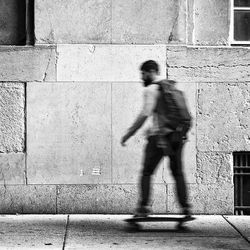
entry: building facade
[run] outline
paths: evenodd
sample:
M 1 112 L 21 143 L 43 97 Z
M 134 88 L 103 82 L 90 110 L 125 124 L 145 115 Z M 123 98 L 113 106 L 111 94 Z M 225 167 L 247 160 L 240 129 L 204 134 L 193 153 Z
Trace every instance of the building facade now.
M 142 153 L 145 140 L 142 131 L 133 137 L 124 149 L 120 144 L 120 138 L 141 109 L 142 95 L 139 67 L 144 60 L 153 59 L 160 63 L 161 77 L 176 80 L 180 89 L 184 90 L 194 121 L 184 152 L 184 166 L 194 214 L 233 214 L 238 191 L 234 186 L 234 152 L 250 152 L 250 51 L 246 44 L 233 43 L 236 26 L 232 26 L 234 10 L 233 1 L 227 0 L 148 0 L 36 0 L 34 6 L 35 46 L 10 46 L 20 40 L 16 35 L 20 22 L 13 18 L 15 10 L 14 0 L 1 2 L 5 10 L 5 25 L 0 26 L 0 64 L 0 199 L 0 213 L 132 213 L 137 203 L 138 191 L 137 183 L 140 173 Z M 174 183 L 168 168 L 168 162 L 166 158 L 159 167 L 154 179 L 154 190 L 152 204 L 154 213 L 179 213 L 179 207 L 175 197 Z M 248 183 L 239 180 L 246 189 L 250 187 Z

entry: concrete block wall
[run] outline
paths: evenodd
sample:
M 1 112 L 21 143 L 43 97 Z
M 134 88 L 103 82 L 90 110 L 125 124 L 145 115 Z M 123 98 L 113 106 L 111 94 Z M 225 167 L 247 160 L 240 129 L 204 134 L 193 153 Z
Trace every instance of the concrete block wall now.
M 250 146 L 249 109 L 250 91 L 249 76 L 250 72 L 248 63 L 250 55 L 250 50 L 246 48 L 210 47 L 178 47 L 167 47 L 167 62 L 168 66 L 167 73 L 169 78 L 173 79 L 177 79 L 188 84 L 196 84 L 196 155 L 195 184 L 189 184 L 191 198 L 195 212 L 201 212 L 210 214 L 217 213 L 221 214 L 232 213 L 234 204 L 233 197 L 234 192 L 233 185 L 233 158 L 232 153 L 235 151 L 250 151 Z M 169 196 L 169 209 L 172 213 L 177 210 L 178 205 L 175 199 L 174 187 L 168 185 Z
M 58 0 L 54 1 L 38 0 L 35 7 L 35 23 L 36 45 L 32 47 L 0 47 L 0 124 L 0 185 L 0 194 L 2 201 L 0 205 L 0 213 L 131 213 L 135 208 L 138 196 L 137 184 L 141 166 L 143 148 L 145 144 L 143 130 L 130 140 L 126 148 L 119 146 L 120 138 L 140 110 L 142 98 L 142 87 L 138 68 L 143 61 L 154 58 L 161 66 L 161 77 L 178 80 L 178 87 L 184 91 L 194 120 L 194 125 L 189 135 L 189 140 L 184 149 L 184 166 L 194 213 L 227 214 L 233 213 L 233 180 L 232 151 L 250 150 L 249 108 L 250 92 L 249 48 L 228 47 L 229 27 L 229 1 L 210 1 L 202 5 L 202 1 L 168 0 L 145 1 L 141 0 L 106 0 L 74 1 Z M 160 165 L 154 179 L 153 210 L 157 213 L 179 213 L 179 207 L 175 197 L 174 183 L 168 168 L 168 161 L 166 158 Z M 202 6 L 206 6 L 205 14 Z

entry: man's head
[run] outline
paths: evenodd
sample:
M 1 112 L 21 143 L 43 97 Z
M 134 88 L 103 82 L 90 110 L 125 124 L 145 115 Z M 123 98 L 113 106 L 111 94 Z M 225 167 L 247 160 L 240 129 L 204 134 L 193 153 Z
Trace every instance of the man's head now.
M 159 68 L 158 64 L 154 61 L 152 60 L 148 60 L 143 63 L 140 68 L 141 72 L 141 77 L 143 81 L 145 86 L 147 86 L 151 84 L 156 78 L 159 73 Z

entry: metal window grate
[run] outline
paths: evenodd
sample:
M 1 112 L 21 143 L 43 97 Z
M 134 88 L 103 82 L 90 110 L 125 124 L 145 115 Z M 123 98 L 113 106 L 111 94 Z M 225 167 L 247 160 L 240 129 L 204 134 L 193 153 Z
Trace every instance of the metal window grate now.
M 233 152 L 234 180 L 234 210 L 236 215 L 250 215 L 250 152 L 235 152 L 234 154 Z

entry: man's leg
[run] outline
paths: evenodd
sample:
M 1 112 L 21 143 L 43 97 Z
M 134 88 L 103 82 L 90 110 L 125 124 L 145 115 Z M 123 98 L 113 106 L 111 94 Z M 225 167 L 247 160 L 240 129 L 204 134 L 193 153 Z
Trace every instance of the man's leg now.
M 141 195 L 140 206 L 138 210 L 145 208 L 148 204 L 151 192 L 151 179 L 152 175 L 158 164 L 163 156 L 163 154 L 162 149 L 158 148 L 157 145 L 157 140 L 156 136 L 152 136 L 148 138 L 148 143 L 145 150 L 144 157 L 143 167 L 140 186 L 141 188 Z
M 174 178 L 176 182 L 177 197 L 178 197 L 179 202 L 183 209 L 183 212 L 188 215 L 190 214 L 189 208 L 190 206 L 188 202 L 187 188 L 182 166 L 182 155 L 183 143 L 181 142 L 179 143 L 174 143 L 173 148 L 173 155 L 170 155 L 170 167 Z

